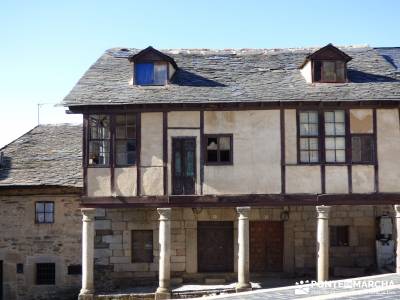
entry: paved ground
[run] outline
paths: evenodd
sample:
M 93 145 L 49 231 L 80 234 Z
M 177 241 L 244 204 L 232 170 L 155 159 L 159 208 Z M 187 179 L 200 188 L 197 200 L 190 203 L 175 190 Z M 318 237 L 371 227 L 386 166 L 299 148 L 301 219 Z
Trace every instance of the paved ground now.
M 388 274 L 365 277 L 327 282 L 321 285 L 315 283 L 301 284 L 294 286 L 269 289 L 265 289 L 249 292 L 237 294 L 223 295 L 212 297 L 207 297 L 206 299 L 236 300 L 241 299 L 257 300 L 262 299 L 280 300 L 295 299 L 309 300 L 338 299 L 365 300 L 396 300 L 400 299 L 400 275 L 392 273 Z

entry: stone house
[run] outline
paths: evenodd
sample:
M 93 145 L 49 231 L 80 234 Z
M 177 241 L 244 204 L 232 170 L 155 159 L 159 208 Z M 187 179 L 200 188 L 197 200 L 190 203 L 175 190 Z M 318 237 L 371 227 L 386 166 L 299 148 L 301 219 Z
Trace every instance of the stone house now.
M 8 300 L 19 299 L 73 299 L 77 297 L 81 283 L 81 226 L 80 199 L 83 189 L 81 154 L 82 127 L 67 125 L 40 125 L 1 149 L 0 180 L 0 299 Z
M 69 112 L 83 115 L 83 136 L 76 134 L 82 142 L 83 180 L 80 197 L 80 208 L 82 215 L 82 283 L 79 299 L 92 299 L 96 290 L 117 290 L 158 280 L 157 299 L 170 298 L 170 282 L 202 282 L 208 278 L 237 279 L 237 291 L 250 290 L 250 276 L 274 272 L 326 280 L 330 275 L 338 277 L 375 273 L 380 262 L 380 239 L 390 246 L 397 237 L 395 228 L 400 226 L 400 179 L 400 121 L 399 116 L 400 84 L 398 70 L 398 49 L 375 49 L 368 47 L 351 47 L 337 48 L 330 44 L 320 49 L 256 49 L 232 50 L 183 49 L 159 51 L 151 47 L 142 50 L 122 48 L 108 49 L 87 71 L 63 101 Z M 388 256 L 387 267 L 395 264 Z

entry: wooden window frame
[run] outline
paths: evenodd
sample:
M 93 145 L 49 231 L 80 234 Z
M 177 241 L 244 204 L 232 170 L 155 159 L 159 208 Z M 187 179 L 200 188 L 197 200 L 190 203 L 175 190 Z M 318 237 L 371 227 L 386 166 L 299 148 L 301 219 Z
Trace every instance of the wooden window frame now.
M 134 164 L 116 164 L 116 140 L 117 142 L 116 133 L 116 116 L 124 113 L 94 113 L 88 114 L 84 116 L 85 119 L 90 120 L 90 115 L 108 115 L 110 124 L 109 130 L 110 138 L 109 137 L 110 148 L 108 164 L 98 165 L 93 164 L 89 164 L 89 145 L 91 140 L 90 137 L 90 121 L 85 122 L 84 135 L 84 157 L 83 159 L 84 163 L 84 167 L 89 168 L 113 168 L 117 167 L 120 168 L 129 167 L 133 167 L 137 166 L 138 162 L 139 150 L 138 148 L 140 144 L 140 133 L 137 131 L 141 129 L 139 125 L 140 121 L 140 113 L 136 112 L 133 112 L 124 114 L 128 114 L 134 115 L 136 124 L 135 123 L 136 130 L 135 134 L 136 146 L 136 156 Z
M 133 71 L 133 81 L 134 85 L 139 86 L 147 87 L 150 86 L 164 86 L 170 83 L 170 79 L 169 81 L 170 75 L 169 66 L 169 62 L 160 60 L 139 60 L 141 61 L 136 61 L 134 62 Z M 166 65 L 167 77 L 165 84 L 153 84 L 155 83 L 147 84 L 137 84 L 136 77 L 136 72 L 137 72 L 136 68 L 137 64 L 153 64 L 153 74 L 154 72 L 154 65 L 157 64 L 157 63 Z
M 35 204 L 35 224 L 54 224 L 55 222 L 55 205 L 54 201 L 36 201 Z M 40 204 L 44 204 L 44 210 L 43 212 L 39 212 L 38 213 L 36 205 L 40 203 Z M 52 222 L 46 221 L 46 213 L 52 213 Z M 47 203 L 51 203 L 53 208 L 52 211 L 46 212 L 46 204 L 49 204 Z M 39 214 L 43 214 L 44 216 L 44 221 L 42 222 L 40 222 L 38 216 Z
M 229 165 L 233 165 L 233 134 L 205 134 L 204 137 L 204 147 L 202 151 L 203 151 L 204 155 L 204 165 L 216 166 Z M 220 159 L 220 155 L 219 142 L 217 144 L 217 161 L 215 162 L 209 162 L 208 159 L 208 154 L 207 150 L 208 138 L 215 138 L 219 141 L 219 137 L 220 139 L 222 137 L 228 137 L 230 140 L 230 157 L 229 161 L 225 162 L 221 162 Z
M 311 165 L 317 165 L 321 164 L 322 160 L 322 152 L 321 150 L 323 146 L 321 143 L 321 134 L 323 134 L 323 129 L 321 132 L 321 124 L 323 121 L 323 115 L 321 119 L 321 111 L 317 109 L 303 109 L 299 110 L 296 110 L 296 114 L 297 142 L 297 160 L 298 164 Z M 318 135 L 316 136 L 305 136 L 301 135 L 300 124 L 300 113 L 303 112 L 316 112 L 318 117 Z M 301 138 L 316 138 L 318 142 L 318 162 L 302 162 L 301 159 L 301 147 L 300 142 Z
M 85 156 L 85 162 L 86 166 L 93 168 L 109 168 L 111 163 L 112 141 L 112 134 L 111 129 L 112 123 L 111 116 L 110 114 L 100 113 L 94 113 L 92 114 L 88 114 L 87 119 L 88 117 L 88 121 L 86 125 L 87 126 L 86 131 L 86 147 L 87 147 Z M 93 141 L 97 141 L 97 142 L 105 140 L 108 141 L 109 146 L 108 159 L 108 163 L 104 164 L 91 164 L 89 163 L 90 149 L 90 142 Z M 93 115 L 103 115 L 108 117 L 109 123 L 108 133 L 109 135 L 108 139 L 92 139 L 91 137 L 91 133 L 90 116 Z
M 350 151 L 351 155 L 351 163 L 357 165 L 375 165 L 377 157 L 376 156 L 376 142 L 374 133 L 351 133 L 349 139 L 350 137 L 351 143 L 351 147 Z M 355 161 L 354 162 L 352 152 L 353 154 L 353 140 L 352 142 L 353 137 L 367 137 L 371 138 L 372 142 L 372 157 L 371 161 L 367 161 L 362 159 L 362 157 L 360 161 Z
M 313 59 L 312 62 L 312 82 L 315 83 L 345 83 L 348 81 L 347 70 L 347 65 L 346 61 L 338 59 Z M 337 66 L 337 61 L 341 61 L 344 65 L 344 72 L 343 81 L 337 81 L 339 80 L 332 81 L 324 80 L 323 75 L 323 70 L 322 72 L 323 66 L 323 62 L 335 62 L 335 74 L 337 74 L 338 67 Z M 316 63 L 321 63 L 321 71 L 320 69 L 321 74 L 320 75 L 321 79 L 317 81 L 315 78 L 317 77 L 315 76 L 316 70 Z
M 350 232 L 349 227 L 351 226 L 345 225 L 330 225 L 329 228 L 330 243 L 330 247 L 349 247 L 350 245 Z M 338 231 L 344 230 L 342 231 L 340 237 L 337 231 L 335 235 L 331 234 L 333 230 L 340 230 Z M 344 240 L 338 240 L 343 237 L 342 233 L 346 233 L 345 234 Z
M 344 109 L 339 109 L 341 108 L 337 109 L 333 109 L 325 110 L 323 111 L 324 117 L 324 121 L 323 125 L 324 135 L 323 143 L 324 153 L 324 162 L 328 164 L 345 164 L 348 162 L 348 158 L 347 151 L 349 145 L 348 140 L 347 128 L 351 125 L 347 123 L 347 114 L 348 112 Z M 335 122 L 328 122 L 335 125 L 337 123 L 343 123 L 344 127 L 344 132 L 342 135 L 334 134 L 327 134 L 325 128 L 326 123 L 327 123 L 325 119 L 325 113 L 330 112 L 331 112 L 335 115 L 335 111 L 342 111 L 344 120 L 343 122 L 336 122 L 336 120 L 333 121 Z M 339 150 L 343 150 L 341 149 L 337 149 L 336 146 L 336 141 L 335 144 L 335 148 L 333 149 L 327 149 L 326 146 L 326 138 L 343 138 L 344 140 L 344 161 L 337 161 L 336 156 L 336 151 Z M 327 162 L 326 159 L 326 152 L 327 150 L 331 150 L 335 151 L 335 161 L 331 162 Z
M 35 281 L 36 285 L 56 285 L 56 264 L 54 263 L 36 263 L 36 268 Z M 48 278 L 44 279 L 39 276 L 39 272 L 41 267 L 45 268 L 45 264 L 48 268 L 49 266 L 54 267 L 54 273 L 50 273 L 55 277 L 50 279 L 52 280 L 48 280 Z M 47 280 L 49 281 L 46 281 Z

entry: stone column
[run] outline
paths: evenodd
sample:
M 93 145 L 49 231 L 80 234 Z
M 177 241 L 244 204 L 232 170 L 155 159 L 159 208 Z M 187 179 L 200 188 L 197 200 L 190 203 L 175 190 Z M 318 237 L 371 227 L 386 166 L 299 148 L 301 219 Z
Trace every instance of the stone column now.
M 316 208 L 318 215 L 317 217 L 318 221 L 317 228 L 317 281 L 320 282 L 328 280 L 329 276 L 329 225 L 328 227 L 329 214 L 331 207 L 322 205 L 323 206 L 317 206 Z
M 82 287 L 80 291 L 79 298 L 81 300 L 86 300 L 93 299 L 94 289 L 94 242 L 95 228 L 94 224 L 95 214 L 95 208 L 82 208 L 81 211 L 83 216 L 82 223 Z
M 155 298 L 156 300 L 161 299 L 170 299 L 171 296 L 170 291 L 170 269 L 171 235 L 171 226 L 170 222 L 171 214 L 171 208 L 158 208 L 157 210 L 160 216 L 159 221 L 159 286 L 156 291 Z
M 395 212 L 396 228 L 396 273 L 400 273 L 400 205 L 394 205 Z
M 239 292 L 251 290 L 250 278 L 249 265 L 249 219 L 250 207 L 237 207 L 237 213 L 239 214 L 238 221 L 238 282 L 236 287 L 236 291 Z

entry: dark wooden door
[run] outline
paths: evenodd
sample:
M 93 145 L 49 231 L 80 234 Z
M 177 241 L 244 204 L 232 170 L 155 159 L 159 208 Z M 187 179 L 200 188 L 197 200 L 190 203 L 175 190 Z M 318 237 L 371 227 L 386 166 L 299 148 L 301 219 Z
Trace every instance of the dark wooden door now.
M 233 243 L 233 222 L 225 221 L 218 221 L 214 222 L 202 221 L 198 222 L 197 229 L 198 267 L 198 272 L 233 272 L 234 268 L 234 262 L 233 258 L 234 254 Z
M 196 170 L 196 158 L 195 154 L 196 150 L 196 142 L 195 138 L 189 137 L 191 138 L 173 138 L 172 166 L 172 170 L 173 176 L 172 175 L 173 193 L 175 195 L 191 195 L 195 194 Z
M 250 272 L 264 272 L 269 271 L 274 272 L 278 272 L 282 271 L 283 257 L 283 222 L 279 221 L 252 221 L 250 224 Z

